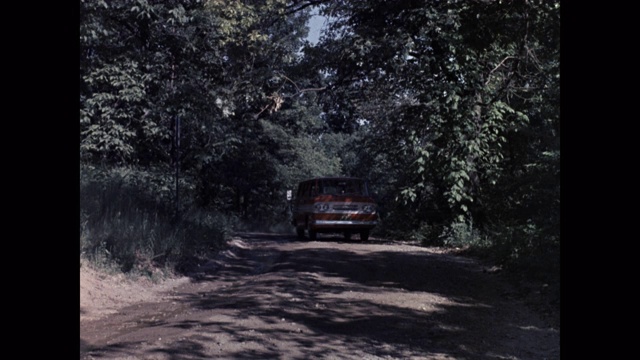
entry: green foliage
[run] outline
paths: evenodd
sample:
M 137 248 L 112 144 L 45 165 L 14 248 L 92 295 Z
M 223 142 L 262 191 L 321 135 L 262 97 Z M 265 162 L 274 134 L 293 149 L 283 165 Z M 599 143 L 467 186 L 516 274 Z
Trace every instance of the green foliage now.
M 212 161 L 202 168 L 199 176 L 198 197 L 201 205 L 215 208 L 222 211 L 235 213 L 246 222 L 246 227 L 254 229 L 267 229 L 275 225 L 288 223 L 289 219 L 286 210 L 286 191 L 295 189 L 299 181 L 314 176 L 341 174 L 341 162 L 336 154 L 330 154 L 324 146 L 320 132 L 322 128 L 317 117 L 310 115 L 310 110 L 302 108 L 296 101 L 291 106 L 287 104 L 279 111 L 268 119 L 261 119 L 251 123 L 240 131 L 241 139 L 236 147 L 228 150 L 220 159 Z
M 317 74 L 309 73 L 300 64 L 300 51 L 308 30 L 306 26 L 310 9 L 290 10 L 288 1 L 277 0 L 262 2 L 232 1 L 184 1 L 156 2 L 119 0 L 107 3 L 81 2 L 81 154 L 84 161 L 92 164 L 133 166 L 138 179 L 143 168 L 155 167 L 163 170 L 141 179 L 139 183 L 159 181 L 163 184 L 155 194 L 159 203 L 172 207 L 177 201 L 170 176 L 179 171 L 180 203 L 177 208 L 185 218 L 186 210 L 195 206 L 207 212 L 222 212 L 245 222 L 259 223 L 266 227 L 286 221 L 284 193 L 304 178 L 314 175 L 341 173 L 341 164 L 336 155 L 329 152 L 320 139 L 325 127 L 320 118 L 320 109 L 314 106 L 314 88 L 321 88 Z M 179 137 L 176 123 L 180 120 Z
M 486 236 L 486 234 L 483 234 L 474 227 L 472 222 L 454 222 L 449 226 L 445 227 L 440 235 L 440 239 L 442 240 L 444 246 L 453 247 L 462 247 L 485 248 L 491 246 L 491 243 Z
M 474 2 L 442 1 L 430 3 L 373 1 L 367 2 L 344 1 L 328 3 L 322 11 L 332 19 L 327 36 L 322 39 L 315 52 L 321 54 L 331 96 L 325 100 L 332 119 L 363 119 L 367 129 L 359 129 L 367 139 L 357 161 L 371 166 L 371 174 L 388 173 L 386 180 L 376 178 L 374 182 L 384 191 L 385 207 L 384 229 L 390 233 L 398 232 L 432 243 L 452 245 L 475 244 L 500 247 L 504 260 L 516 253 L 541 254 L 534 249 L 556 247 L 559 239 L 559 2 Z M 498 228 L 523 238 L 493 237 Z
M 90 96 L 84 99 L 80 114 L 81 136 L 80 151 L 83 158 L 88 159 L 93 158 L 103 160 L 108 159 L 117 163 L 123 163 L 134 160 L 136 153 L 137 141 L 136 136 L 138 131 L 144 132 L 147 136 L 162 132 L 154 123 L 143 118 L 145 95 L 144 75 L 139 71 L 137 63 L 128 61 L 117 65 L 106 65 L 89 73 L 85 78 L 86 83 L 93 91 Z
M 85 252 L 106 254 L 130 265 L 140 253 L 152 258 L 171 249 L 172 254 L 195 252 L 223 238 L 230 227 L 273 229 L 287 223 L 285 193 L 305 178 L 324 175 L 349 175 L 367 178 L 376 194 L 383 223 L 376 230 L 382 235 L 410 237 L 432 245 L 492 247 L 505 261 L 514 262 L 554 253 L 559 246 L 559 136 L 559 2 L 486 1 L 351 1 L 289 2 L 284 0 L 254 1 L 95 1 L 80 2 L 80 151 L 82 162 L 106 171 L 87 170 L 82 181 L 81 247 Z M 312 3 L 329 19 L 325 34 L 315 47 L 305 41 Z M 180 204 L 176 204 L 175 175 L 179 173 Z M 182 221 L 165 222 L 179 212 Z M 139 238 L 154 239 L 141 246 Z

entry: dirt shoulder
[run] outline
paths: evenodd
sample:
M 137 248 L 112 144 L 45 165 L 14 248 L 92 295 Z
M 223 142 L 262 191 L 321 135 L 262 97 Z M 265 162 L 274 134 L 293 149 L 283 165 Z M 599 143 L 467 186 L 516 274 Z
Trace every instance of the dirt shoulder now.
M 231 241 L 229 249 L 197 267 L 186 277 L 173 279 L 157 284 L 147 280 L 132 281 L 120 276 L 105 276 L 81 266 L 81 293 L 80 354 L 82 359 L 105 358 L 184 359 L 209 358 L 264 358 L 295 359 L 318 358 L 363 359 L 559 359 L 559 331 L 514 294 L 514 289 L 495 272 L 471 258 L 409 244 L 372 239 L 364 244 L 358 241 L 346 242 L 337 237 L 325 236 L 313 242 L 297 241 L 294 237 L 268 234 L 244 234 Z
M 163 297 L 166 292 L 191 280 L 187 277 L 164 278 L 159 281 L 153 281 L 149 278 L 141 277 L 133 278 L 127 277 L 121 273 L 113 274 L 91 268 L 89 264 L 83 263 L 80 269 L 80 322 L 100 319 L 111 314 L 117 313 L 120 309 L 133 304 L 149 302 L 153 302 Z

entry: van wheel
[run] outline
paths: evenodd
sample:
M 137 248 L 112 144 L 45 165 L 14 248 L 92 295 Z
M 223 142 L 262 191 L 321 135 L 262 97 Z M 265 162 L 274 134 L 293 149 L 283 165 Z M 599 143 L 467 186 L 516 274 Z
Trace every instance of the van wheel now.
M 313 230 L 310 228 L 308 228 L 308 235 L 310 240 L 315 241 L 317 239 L 317 235 L 315 230 Z
M 360 232 L 360 237 L 361 241 L 368 241 L 369 235 L 369 231 L 367 230 L 365 230 Z

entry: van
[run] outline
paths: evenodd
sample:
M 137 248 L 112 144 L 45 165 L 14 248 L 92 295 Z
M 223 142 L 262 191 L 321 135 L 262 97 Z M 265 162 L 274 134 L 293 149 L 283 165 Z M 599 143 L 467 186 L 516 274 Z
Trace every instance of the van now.
M 292 216 L 291 223 L 295 228 L 299 238 L 304 238 L 306 229 L 310 240 L 316 240 L 317 233 L 343 233 L 348 241 L 353 233 L 358 233 L 362 241 L 367 241 L 371 230 L 377 225 L 379 220 L 376 203 L 372 196 L 367 182 L 363 179 L 351 177 L 320 177 L 306 180 L 299 183 L 297 191 L 292 203 Z

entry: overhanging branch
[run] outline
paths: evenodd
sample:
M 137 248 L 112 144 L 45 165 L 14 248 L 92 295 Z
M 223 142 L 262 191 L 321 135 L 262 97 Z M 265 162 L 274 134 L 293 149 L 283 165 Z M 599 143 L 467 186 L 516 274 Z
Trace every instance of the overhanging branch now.
M 284 99 L 294 97 L 303 93 L 313 91 L 321 91 L 326 89 L 326 86 L 322 87 L 308 88 L 301 89 L 296 83 L 285 75 L 281 73 L 277 75 L 285 79 L 285 82 L 281 85 L 279 89 L 271 95 L 266 98 L 270 100 L 270 102 L 262 108 L 260 112 L 255 115 L 256 120 L 264 111 L 269 110 L 270 114 L 278 111 L 284 102 Z M 295 87 L 296 91 L 295 93 L 290 95 L 280 94 L 280 92 L 286 83 L 286 82 L 290 82 Z

